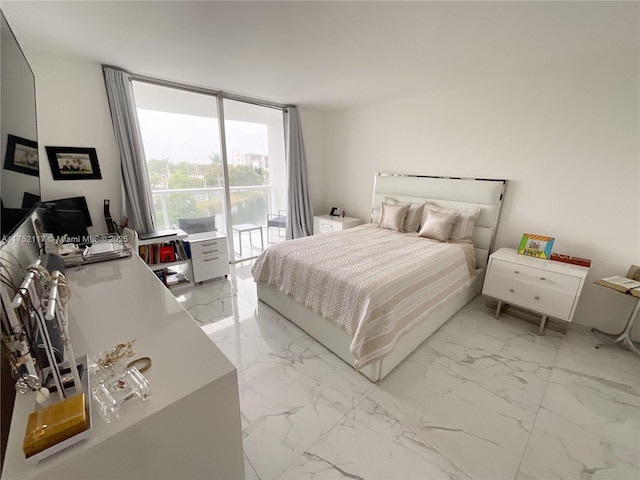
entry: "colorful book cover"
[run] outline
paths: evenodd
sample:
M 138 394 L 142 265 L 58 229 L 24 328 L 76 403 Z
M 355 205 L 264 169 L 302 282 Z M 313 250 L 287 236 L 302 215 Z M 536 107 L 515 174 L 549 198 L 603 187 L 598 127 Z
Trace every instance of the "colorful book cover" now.
M 522 238 L 518 249 L 518 253 L 524 255 L 531 256 L 543 259 L 550 259 L 552 247 L 555 239 L 552 237 L 536 235 L 525 233 Z

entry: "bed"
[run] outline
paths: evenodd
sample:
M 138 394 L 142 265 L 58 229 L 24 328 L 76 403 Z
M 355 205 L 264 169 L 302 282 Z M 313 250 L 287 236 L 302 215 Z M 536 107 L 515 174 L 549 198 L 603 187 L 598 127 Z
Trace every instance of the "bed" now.
M 280 313 L 374 382 L 381 380 L 442 325 L 481 291 L 488 258 L 493 245 L 507 180 L 452 178 L 382 173 L 375 176 L 371 218 L 371 224 L 342 231 L 319 235 L 271 246 L 257 258 L 252 271 L 257 284 L 258 298 Z M 419 237 L 417 232 L 402 233 L 377 227 L 383 202 L 387 198 L 416 205 L 426 202 L 444 209 L 466 210 L 479 208 L 479 214 L 468 230 L 472 243 L 464 241 L 439 242 Z

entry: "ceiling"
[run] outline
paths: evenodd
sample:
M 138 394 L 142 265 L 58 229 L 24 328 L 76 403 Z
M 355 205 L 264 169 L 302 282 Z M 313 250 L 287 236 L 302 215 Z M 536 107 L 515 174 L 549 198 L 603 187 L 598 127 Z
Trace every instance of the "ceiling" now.
M 129 1 L 48 1 L 42 2 L 2 0 L 2 9 L 26 54 L 62 55 L 118 66 L 136 73 L 258 98 L 330 110 L 412 96 L 472 82 L 490 81 L 498 75 L 519 74 L 546 67 L 618 55 L 638 55 L 639 2 L 297 2 Z

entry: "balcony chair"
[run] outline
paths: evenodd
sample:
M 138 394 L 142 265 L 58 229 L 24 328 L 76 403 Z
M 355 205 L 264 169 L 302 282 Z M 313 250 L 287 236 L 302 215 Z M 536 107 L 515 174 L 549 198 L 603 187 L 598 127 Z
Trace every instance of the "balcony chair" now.
M 267 214 L 267 237 L 268 243 L 277 243 L 271 240 L 271 228 L 278 228 L 280 239 L 286 235 L 286 223 L 287 219 L 285 210 L 280 210 L 278 214 Z
M 189 234 L 201 233 L 204 232 L 217 231 L 215 221 L 215 216 L 208 216 L 210 217 L 190 218 L 184 218 L 178 220 L 179 228 Z

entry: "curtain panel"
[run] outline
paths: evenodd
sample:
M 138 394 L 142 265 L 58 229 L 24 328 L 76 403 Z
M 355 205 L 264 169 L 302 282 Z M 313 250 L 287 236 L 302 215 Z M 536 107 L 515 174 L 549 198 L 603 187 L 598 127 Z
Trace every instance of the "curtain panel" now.
M 155 232 L 156 226 L 151 188 L 149 184 L 146 160 L 139 126 L 130 74 L 122 70 L 107 66 L 102 66 L 115 137 L 119 149 L 122 173 L 123 213 L 128 220 L 128 225 L 139 233 Z
M 288 210 L 286 232 L 287 240 L 308 236 L 313 234 L 313 211 L 310 200 L 307 166 L 299 114 L 296 107 L 288 107 L 285 113 L 285 135 L 288 178 Z

